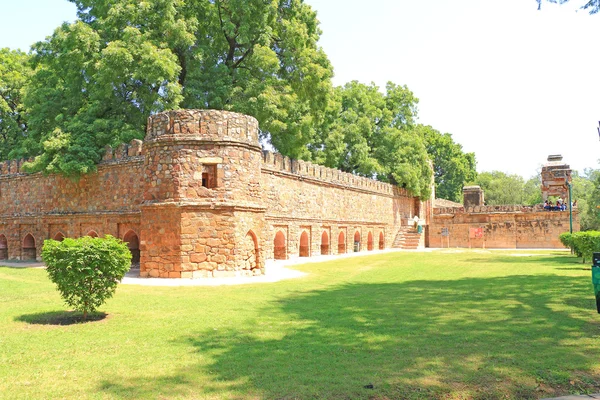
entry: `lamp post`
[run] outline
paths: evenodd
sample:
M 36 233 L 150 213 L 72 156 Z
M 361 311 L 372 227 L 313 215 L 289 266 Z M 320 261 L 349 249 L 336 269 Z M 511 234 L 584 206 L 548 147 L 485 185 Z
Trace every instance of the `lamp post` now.
M 571 235 L 573 232 L 572 213 L 572 186 L 571 182 L 569 182 L 567 181 L 568 190 L 569 196 L 568 195 L 569 207 L 569 214 L 570 230 Z

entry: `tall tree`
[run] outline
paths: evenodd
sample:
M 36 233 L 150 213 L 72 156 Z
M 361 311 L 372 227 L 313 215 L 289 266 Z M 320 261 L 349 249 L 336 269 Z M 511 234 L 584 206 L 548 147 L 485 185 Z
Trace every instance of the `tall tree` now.
M 414 123 L 416 116 L 416 105 L 418 100 L 408 88 L 388 82 L 383 94 L 375 84 L 368 85 L 353 81 L 335 89 L 335 99 L 330 102 L 320 138 L 310 148 L 314 159 L 335 168 L 403 186 L 416 195 L 423 197 L 429 197 L 432 174 L 427 153 L 422 138 L 414 131 Z
M 100 32 L 80 21 L 70 24 L 62 24 L 49 39 L 34 46 L 33 62 L 35 69 L 24 100 L 29 116 L 29 134 L 22 146 L 10 153 L 13 157 L 35 155 L 35 161 L 27 165 L 30 170 L 75 175 L 92 171 L 100 158 L 103 146 L 142 137 L 148 114 L 175 107 L 181 102 L 180 87 L 176 82 L 179 67 L 175 56 L 168 50 L 160 47 L 145 39 L 144 35 L 137 27 L 126 27 L 120 32 L 121 40 L 107 41 Z
M 10 150 L 17 147 L 24 138 L 27 132 L 27 125 L 22 98 L 24 88 L 31 74 L 31 70 L 28 63 L 29 59 L 29 55 L 17 50 L 14 51 L 6 48 L 0 49 L 0 161 L 8 159 Z
M 417 133 L 423 138 L 429 156 L 433 163 L 436 197 L 457 202 L 462 202 L 462 189 L 466 182 L 473 181 L 477 177 L 475 153 L 464 153 L 461 145 L 455 142 L 449 133 L 442 134 L 430 126 L 417 125 L 416 129 Z
M 313 142 L 332 91 L 331 82 L 332 68 L 324 53 L 317 45 L 320 32 L 314 11 L 301 0 L 70 0 L 77 5 L 79 21 L 59 27 L 52 37 L 34 46 L 36 71 L 25 102 L 32 117 L 29 141 L 13 152 L 13 156 L 37 156 L 29 169 L 77 175 L 93 169 L 104 145 L 143 136 L 145 121 L 150 114 L 172 108 L 210 108 L 232 110 L 256 116 L 260 123 L 262 139 L 269 140 L 282 154 L 297 158 L 310 158 L 309 144 Z
M 518 175 L 509 175 L 503 172 L 497 171 L 479 173 L 474 182 L 484 190 L 485 201 L 487 205 L 501 205 L 524 204 L 524 179 Z

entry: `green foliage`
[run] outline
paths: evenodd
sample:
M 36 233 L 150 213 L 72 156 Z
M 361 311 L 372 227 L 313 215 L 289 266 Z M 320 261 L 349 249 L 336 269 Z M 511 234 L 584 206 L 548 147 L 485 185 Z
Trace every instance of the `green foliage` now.
M 600 203 L 600 170 L 594 169 L 586 169 L 583 174 L 572 173 L 572 181 L 573 185 L 572 192 L 573 199 L 577 201 L 577 209 L 579 213 L 580 226 L 582 231 L 593 230 L 600 230 L 600 211 L 597 207 Z
M 423 138 L 430 158 L 433 162 L 436 197 L 457 202 L 462 202 L 462 189 L 466 182 L 473 181 L 477 177 L 475 153 L 464 153 L 461 145 L 453 141 L 451 134 L 447 133 L 442 134 L 438 131 L 429 126 L 418 125 L 416 129 L 418 134 Z
M 23 90 L 32 72 L 29 66 L 29 56 L 18 50 L 14 51 L 6 48 L 0 49 L 0 161 L 8 159 L 10 150 L 19 145 L 24 138 L 27 132 L 27 122 L 25 116 L 22 98 Z
M 571 233 L 569 232 L 565 232 L 561 234 L 560 233 L 559 238 L 560 242 L 566 247 L 571 248 L 573 247 L 573 238 Z
M 181 89 L 175 81 L 179 70 L 176 57 L 169 51 L 150 40 L 136 27 L 125 27 L 119 33 L 119 40 L 110 40 L 110 28 L 96 29 L 80 21 L 70 24 L 62 24 L 49 39 L 34 46 L 33 64 L 35 71 L 27 88 L 24 101 L 29 117 L 29 133 L 27 139 L 10 153 L 12 157 L 36 156 L 34 162 L 26 165 L 25 170 L 77 175 L 94 171 L 96 163 L 100 160 L 103 147 L 108 144 L 113 145 L 136 138 L 142 138 L 148 114 L 176 107 L 181 99 Z
M 600 232 L 596 231 L 588 231 L 584 232 L 574 232 L 571 239 L 574 250 L 577 255 L 578 256 L 583 258 L 583 264 L 587 260 L 591 260 L 594 252 L 600 252 Z
M 126 245 L 122 241 L 108 235 L 104 238 L 93 238 L 88 236 L 76 239 L 66 238 L 62 241 L 46 240 L 42 250 L 42 258 L 47 266 L 47 270 L 50 280 L 55 283 L 62 297 L 67 304 L 77 310 L 83 312 L 85 318 L 89 312 L 94 311 L 114 294 L 117 285 L 129 269 L 131 260 L 131 254 Z
M 484 192 L 486 205 L 524 204 L 524 187 L 525 183 L 523 178 L 518 175 L 507 175 L 506 173 L 497 171 L 479 173 L 475 180 L 475 184 L 479 185 Z
M 587 2 L 581 6 L 581 9 L 588 10 L 590 14 L 595 14 L 599 12 L 600 10 L 600 0 L 586 0 Z M 554 3 L 563 4 L 568 2 L 570 0 L 545 0 L 550 3 Z M 541 7 L 543 0 L 536 0 L 538 4 L 538 9 L 541 9 Z
M 367 85 L 354 81 L 335 89 L 335 96 L 329 104 L 320 139 L 311 148 L 311 157 L 318 162 L 348 172 L 397 184 L 406 188 L 417 196 L 429 197 L 432 172 L 429 164 L 429 159 L 423 139 L 414 129 L 417 99 L 407 87 L 388 82 L 383 94 L 375 84 Z

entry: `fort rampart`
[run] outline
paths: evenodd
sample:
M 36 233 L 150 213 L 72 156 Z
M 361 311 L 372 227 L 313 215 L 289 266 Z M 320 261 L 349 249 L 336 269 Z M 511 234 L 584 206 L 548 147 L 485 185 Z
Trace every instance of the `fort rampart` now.
M 150 116 L 145 140 L 122 145 L 115 149 L 108 147 L 96 172 L 74 180 L 60 176 L 21 173 L 21 161 L 0 163 L 0 259 L 39 259 L 43 240 L 68 237 L 113 235 L 127 241 L 142 276 L 169 277 L 196 277 L 262 274 L 265 259 L 342 253 L 390 247 L 402 225 L 416 213 L 425 219 L 429 212 L 429 202 L 424 203 L 398 187 L 264 151 L 259 147 L 257 121 L 251 117 L 231 112 L 208 110 L 179 110 Z

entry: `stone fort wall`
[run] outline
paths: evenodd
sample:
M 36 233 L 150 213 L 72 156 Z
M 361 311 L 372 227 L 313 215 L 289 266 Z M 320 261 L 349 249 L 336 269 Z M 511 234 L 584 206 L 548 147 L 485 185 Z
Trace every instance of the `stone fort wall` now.
M 453 247 L 470 248 L 505 248 L 509 249 L 526 248 L 538 249 L 551 248 L 559 249 L 564 247 L 559 240 L 559 235 L 570 230 L 569 211 L 545 211 L 542 205 L 531 207 L 516 205 L 500 205 L 496 206 L 448 207 L 434 208 L 428 231 L 428 243 L 430 247 L 437 248 Z M 580 231 L 578 209 L 573 209 L 573 231 Z
M 39 259 L 44 239 L 109 234 L 127 241 L 143 276 L 170 277 L 195 277 L 262 274 L 265 259 L 334 254 L 390 247 L 402 223 L 416 213 L 425 218 L 427 205 L 398 187 L 263 151 L 258 144 L 258 124 L 254 118 L 225 111 L 181 110 L 154 115 L 149 120 L 146 138 L 114 149 L 108 147 L 96 173 L 86 175 L 75 181 L 57 175 L 25 174 L 20 171 L 21 161 L 0 163 L 0 259 Z

